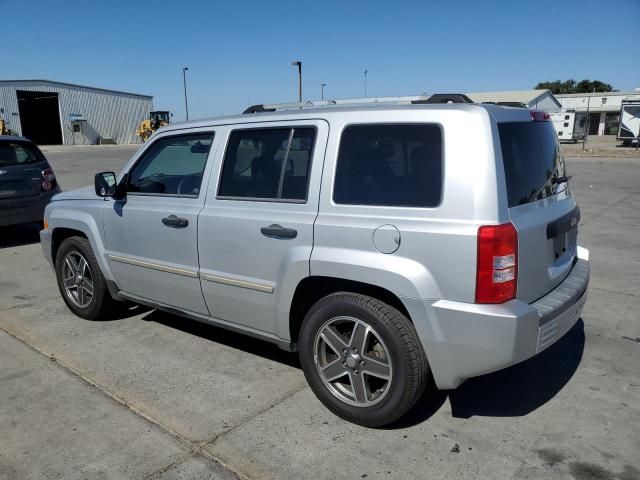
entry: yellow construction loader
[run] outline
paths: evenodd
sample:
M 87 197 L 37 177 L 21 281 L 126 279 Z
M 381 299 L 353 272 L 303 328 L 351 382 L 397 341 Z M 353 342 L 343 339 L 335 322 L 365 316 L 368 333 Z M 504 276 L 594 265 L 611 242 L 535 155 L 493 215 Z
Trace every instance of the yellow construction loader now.
M 140 137 L 145 142 L 155 131 L 163 126 L 168 125 L 170 122 L 171 113 L 168 111 L 151 111 L 148 119 L 143 120 L 136 131 L 136 135 Z
M 7 126 L 6 122 L 4 119 L 0 118 L 0 135 L 17 135 L 16 131 L 10 130 Z

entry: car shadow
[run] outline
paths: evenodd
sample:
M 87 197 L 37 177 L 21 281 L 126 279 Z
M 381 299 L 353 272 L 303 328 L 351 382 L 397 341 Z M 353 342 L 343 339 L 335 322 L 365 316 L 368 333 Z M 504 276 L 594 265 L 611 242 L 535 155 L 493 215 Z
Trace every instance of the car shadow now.
M 242 334 L 194 320 L 187 319 L 159 310 L 153 310 L 142 318 L 146 321 L 152 321 L 184 332 L 193 335 L 243 351 L 254 355 L 259 356 L 296 368 L 300 368 L 297 354 L 285 351 L 271 343 Z
M 122 320 L 146 313 L 153 310 L 149 307 L 129 302 L 115 302 L 115 304 L 109 313 L 104 317 L 91 321 L 102 322 L 108 322 Z
M 579 366 L 583 355 L 585 342 L 584 324 L 581 318 L 572 329 L 553 345 L 529 360 L 493 373 L 469 379 L 455 390 L 442 391 L 435 389 L 432 377 L 429 382 L 431 386 L 413 408 L 400 419 L 384 428 L 393 430 L 411 427 L 427 421 L 440 410 L 448 398 L 453 416 L 457 418 L 470 418 L 474 416 L 501 417 L 515 417 L 527 415 L 542 406 L 557 395 L 570 380 Z M 271 343 L 194 320 L 189 320 L 158 310 L 152 310 L 141 319 L 155 322 L 193 335 L 296 368 L 300 368 L 297 354 L 286 352 Z
M 408 428 L 424 422 L 437 413 L 448 398 L 453 416 L 457 418 L 470 418 L 474 416 L 501 417 L 517 417 L 526 415 L 541 407 L 558 394 L 573 376 L 581 361 L 585 343 L 584 324 L 581 318 L 572 329 L 553 345 L 538 355 L 526 361 L 493 373 L 469 379 L 455 390 L 440 391 L 432 387 L 427 390 L 420 401 L 403 417 L 385 428 L 390 429 Z
M 11 225 L 13 226 L 0 227 L 0 249 L 26 245 L 37 243 L 40 241 L 39 234 L 41 227 L 39 223 L 28 223 L 30 224 Z
M 523 416 L 530 413 L 543 405 L 557 395 L 573 376 L 579 365 L 583 355 L 585 342 L 584 324 L 581 318 L 568 333 L 542 353 L 524 362 L 494 373 L 470 379 L 455 390 L 448 392 L 453 416 L 460 418 L 469 418 L 473 416 L 489 416 L 504 417 Z

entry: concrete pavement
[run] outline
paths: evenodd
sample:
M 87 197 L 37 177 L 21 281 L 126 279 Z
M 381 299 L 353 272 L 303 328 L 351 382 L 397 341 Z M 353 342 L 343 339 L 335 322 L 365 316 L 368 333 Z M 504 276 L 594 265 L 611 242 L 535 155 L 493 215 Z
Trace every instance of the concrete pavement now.
M 159 312 L 137 309 L 108 322 L 90 322 L 71 315 L 60 299 L 53 273 L 42 257 L 34 227 L 0 230 L 0 473 L 0 478 L 232 478 L 235 474 L 252 479 L 347 478 L 459 478 L 640 479 L 640 297 L 640 169 L 636 159 L 569 159 L 572 188 L 581 206 L 580 242 L 591 250 L 592 283 L 583 318 L 562 340 L 539 356 L 506 370 L 467 381 L 458 390 L 433 394 L 398 424 L 386 429 L 372 430 L 349 424 L 331 415 L 309 391 L 295 357 L 263 342 Z M 86 158 L 81 150 L 46 152 L 65 189 L 90 183 L 96 170 L 118 169 L 135 149 L 103 147 Z

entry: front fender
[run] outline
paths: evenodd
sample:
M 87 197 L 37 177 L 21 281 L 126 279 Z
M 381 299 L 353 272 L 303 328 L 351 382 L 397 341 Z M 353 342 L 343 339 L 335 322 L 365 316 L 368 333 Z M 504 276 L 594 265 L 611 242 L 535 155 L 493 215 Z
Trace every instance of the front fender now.
M 98 206 L 95 212 L 90 213 L 81 210 L 60 205 L 55 205 L 47 211 L 48 217 L 48 228 L 53 233 L 56 229 L 61 228 L 76 230 L 83 233 L 87 238 L 92 248 L 97 261 L 104 276 L 108 280 L 115 280 L 108 263 L 105 250 L 102 233 L 102 209 Z M 98 220 L 95 219 L 96 215 L 98 215 Z

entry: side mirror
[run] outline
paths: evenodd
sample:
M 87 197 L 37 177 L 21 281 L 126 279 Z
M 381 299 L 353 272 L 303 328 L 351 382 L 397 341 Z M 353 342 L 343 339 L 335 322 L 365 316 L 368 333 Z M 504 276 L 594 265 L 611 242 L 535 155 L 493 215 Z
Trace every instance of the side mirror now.
M 116 180 L 116 176 L 114 172 L 102 172 L 96 174 L 94 180 L 95 191 L 97 196 L 102 197 L 111 197 L 115 195 L 117 187 Z

